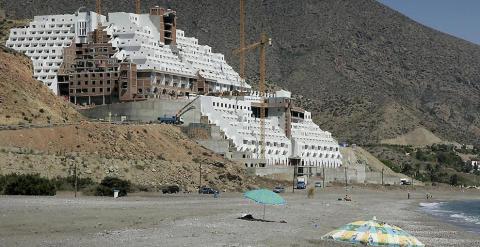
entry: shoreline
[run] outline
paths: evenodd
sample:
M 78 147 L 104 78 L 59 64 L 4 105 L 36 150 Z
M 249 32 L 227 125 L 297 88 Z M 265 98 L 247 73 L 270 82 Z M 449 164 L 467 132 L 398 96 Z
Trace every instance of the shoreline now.
M 419 208 L 420 212 L 424 213 L 436 219 L 446 223 L 450 224 L 459 228 L 469 233 L 476 234 L 480 234 L 480 221 L 478 221 L 478 215 L 469 216 L 467 211 L 454 210 L 443 207 L 453 204 L 464 204 L 475 203 L 480 205 L 480 199 L 463 198 L 465 199 L 442 200 L 429 202 L 419 203 Z M 472 219 L 468 218 L 470 217 L 475 217 Z

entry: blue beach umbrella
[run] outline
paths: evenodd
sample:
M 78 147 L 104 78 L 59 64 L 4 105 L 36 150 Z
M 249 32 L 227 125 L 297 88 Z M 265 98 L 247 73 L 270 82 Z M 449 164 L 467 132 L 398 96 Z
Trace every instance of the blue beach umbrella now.
M 283 205 L 286 203 L 284 199 L 276 193 L 270 190 L 264 189 L 257 189 L 259 190 L 254 190 L 244 193 L 244 197 L 254 201 L 257 203 L 261 204 L 264 206 L 264 210 L 263 219 L 265 219 L 265 209 L 266 205 Z

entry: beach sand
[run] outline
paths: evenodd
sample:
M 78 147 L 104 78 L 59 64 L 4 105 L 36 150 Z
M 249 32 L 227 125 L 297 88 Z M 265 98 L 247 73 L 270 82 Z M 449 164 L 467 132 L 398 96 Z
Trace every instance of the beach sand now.
M 270 222 L 253 222 L 235 219 L 245 213 L 253 213 L 255 217 L 262 218 L 263 207 L 244 199 L 240 193 L 223 193 L 216 199 L 210 195 L 184 194 L 165 196 L 157 193 L 135 194 L 120 199 L 92 197 L 72 198 L 72 194 L 61 194 L 54 197 L 28 197 L 4 196 L 0 197 L 0 246 L 206 246 L 352 246 L 350 245 L 320 240 L 321 236 L 338 227 L 356 220 L 368 220 L 375 216 L 380 220 L 400 227 L 415 236 L 427 246 L 480 246 L 480 237 L 428 215 L 421 211 L 418 204 L 425 201 L 425 193 L 422 189 L 411 190 L 412 199 L 407 200 L 407 190 L 398 188 L 381 189 L 358 187 L 351 188 L 348 193 L 352 196 L 353 202 L 338 201 L 337 198 L 345 196 L 345 188 L 334 187 L 323 189 L 317 189 L 314 199 L 307 199 L 305 191 L 290 192 L 282 194 L 288 202 L 286 206 L 266 206 L 266 219 L 276 221 L 284 220 L 288 223 Z M 480 199 L 480 191 L 431 191 L 434 198 L 428 202 L 469 199 Z

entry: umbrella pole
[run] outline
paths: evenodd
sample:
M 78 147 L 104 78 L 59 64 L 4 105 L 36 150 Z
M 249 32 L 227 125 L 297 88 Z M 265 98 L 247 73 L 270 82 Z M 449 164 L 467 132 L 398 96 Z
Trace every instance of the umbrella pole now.
M 266 205 L 264 204 L 263 216 L 263 220 L 265 220 L 265 211 Z

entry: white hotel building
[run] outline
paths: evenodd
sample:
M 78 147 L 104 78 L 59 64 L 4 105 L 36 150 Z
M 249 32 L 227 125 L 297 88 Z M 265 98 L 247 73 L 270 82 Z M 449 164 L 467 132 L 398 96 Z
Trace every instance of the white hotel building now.
M 265 161 L 267 166 L 278 165 L 289 165 L 289 158 L 298 158 L 301 166 L 335 168 L 342 165 L 341 156 L 338 143 L 329 132 L 321 130 L 312 120 L 311 113 L 302 109 L 288 106 L 291 101 L 289 92 L 280 91 L 273 95 L 268 96 L 268 108 L 265 123 Z M 226 138 L 232 141 L 237 151 L 242 152 L 252 153 L 252 158 L 261 158 L 260 121 L 258 114 L 258 109 L 260 102 L 258 97 L 246 97 L 242 99 L 201 96 L 201 115 L 208 118 L 209 123 L 220 127 Z
M 176 12 L 155 7 L 150 14 L 112 13 L 108 14 L 108 19 L 104 16 L 100 16 L 102 27 L 108 36 L 108 43 L 104 43 L 102 49 L 108 45 L 113 52 L 108 61 L 115 60 L 120 64 L 126 62 L 137 65 L 138 81 L 146 79 L 146 86 L 133 93 L 158 93 L 157 87 L 180 87 L 193 93 L 199 93 L 202 88 L 204 95 L 213 92 L 229 92 L 241 89 L 241 79 L 231 66 L 226 63 L 224 55 L 212 52 L 211 47 L 199 44 L 196 38 L 186 37 L 184 31 L 176 29 Z M 342 163 L 338 144 L 329 132 L 321 130 L 311 119 L 311 113 L 291 105 L 290 92 L 277 92 L 277 95 L 269 95 L 268 102 L 267 118 L 265 122 L 265 157 L 266 165 L 288 165 L 291 158 L 299 159 L 304 166 L 340 167 Z M 70 46 L 83 47 L 93 47 L 91 52 L 81 56 L 92 56 L 96 46 L 92 45 L 91 34 L 97 26 L 97 14 L 93 12 L 84 12 L 71 15 L 60 15 L 38 16 L 26 27 L 12 29 L 6 46 L 30 56 L 33 62 L 34 77 L 43 82 L 55 92 L 59 89 L 59 83 L 73 83 L 58 81 L 58 73 L 64 59 L 65 48 Z M 213 125 L 219 126 L 227 139 L 231 140 L 237 151 L 251 153 L 253 157 L 260 158 L 260 121 L 258 117 L 260 98 L 254 95 L 239 99 L 223 97 L 200 96 L 201 114 Z M 75 74 L 79 87 L 84 87 L 77 91 L 91 93 L 92 81 L 97 87 L 99 79 L 83 82 L 84 71 Z M 245 83 L 245 90 L 250 90 L 250 86 Z M 136 84 L 132 90 L 136 90 L 141 86 Z M 116 75 L 116 69 L 108 75 Z M 87 87 L 80 83 L 90 83 Z M 114 92 L 108 88 L 109 93 Z
M 87 34 L 93 31 L 97 25 L 97 14 L 94 12 L 83 12 L 74 14 L 39 16 L 35 16 L 33 21 L 29 23 L 29 25 L 25 27 L 11 29 L 9 38 L 6 43 L 7 47 L 23 53 L 27 56 L 31 58 L 34 69 L 34 78 L 41 81 L 56 93 L 58 89 L 57 80 L 58 70 L 63 61 L 63 49 L 69 46 L 74 42 L 79 43 L 87 41 Z M 101 16 L 101 21 L 106 21 L 105 17 Z
M 121 61 L 128 60 L 137 65 L 137 70 L 157 71 L 167 75 L 173 75 L 186 78 L 198 77 L 197 73 L 206 79 L 210 84 L 208 92 L 218 92 L 240 90 L 241 78 L 225 60 L 223 54 L 213 53 L 211 47 L 198 44 L 198 39 L 191 37 L 186 37 L 184 31 L 176 29 L 176 17 L 174 11 L 162 9 L 162 15 L 166 15 L 173 13 L 172 21 L 175 34 L 171 42 L 167 42 L 164 35 L 169 32 L 164 28 L 159 28 L 159 23 L 164 23 L 163 18 L 156 14 L 109 13 L 108 19 L 104 16 L 100 17 L 102 25 L 111 38 L 110 42 L 117 51 L 114 57 Z M 60 15 L 38 16 L 26 27 L 12 29 L 5 46 L 24 53 L 32 59 L 34 68 L 34 77 L 44 83 L 57 93 L 58 89 L 57 78 L 58 70 L 63 60 L 63 52 L 65 47 L 69 47 L 73 43 L 87 43 L 88 34 L 97 27 L 97 14 L 93 12 L 83 12 L 70 15 Z M 245 90 L 250 89 L 249 85 L 245 83 Z

